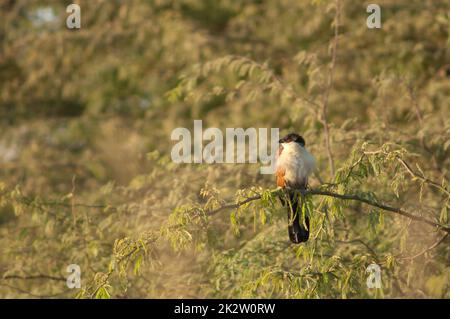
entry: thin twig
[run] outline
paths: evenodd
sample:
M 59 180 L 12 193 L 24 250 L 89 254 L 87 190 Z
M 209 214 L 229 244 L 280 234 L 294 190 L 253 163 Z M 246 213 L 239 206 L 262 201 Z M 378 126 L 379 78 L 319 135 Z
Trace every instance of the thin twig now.
M 412 256 L 398 257 L 398 259 L 409 260 L 413 260 L 421 256 L 435 248 L 439 245 L 448 237 L 449 233 L 447 233 L 441 238 L 429 247 L 428 247 L 422 251 Z
M 332 177 L 335 175 L 335 167 L 333 155 L 331 148 L 331 144 L 330 129 L 328 119 L 328 107 L 329 97 L 330 93 L 333 88 L 334 80 L 334 73 L 336 62 L 337 50 L 339 33 L 340 15 L 340 4 L 339 0 L 336 0 L 335 3 L 336 9 L 334 23 L 334 34 L 332 50 L 332 58 L 329 73 L 327 86 L 324 94 L 322 106 L 322 112 L 320 120 L 324 127 L 324 134 L 325 144 L 329 161 L 330 169 Z
M 421 127 L 423 126 L 423 116 L 416 98 L 415 92 L 411 84 L 409 83 L 406 84 L 408 92 L 408 93 L 414 107 L 416 115 L 417 118 Z
M 445 188 L 439 184 L 414 171 L 413 170 L 402 158 L 398 157 L 397 158 L 397 159 L 405 168 L 412 177 L 420 180 L 440 190 L 447 194 L 449 196 L 450 196 L 450 192 Z
M 8 275 L 1 277 L 0 276 L 0 280 L 20 279 L 21 280 L 37 280 L 41 279 L 57 281 L 66 281 L 66 279 L 67 278 L 54 276 L 50 275 L 40 274 L 38 275 L 23 276 L 19 275 Z
M 345 240 L 347 241 L 341 240 L 335 240 L 335 242 L 345 244 L 359 243 L 366 247 L 366 248 L 374 258 L 378 260 L 378 256 L 376 252 L 375 252 L 373 248 L 372 248 L 366 243 L 363 240 L 359 239 L 355 239 L 351 240 Z

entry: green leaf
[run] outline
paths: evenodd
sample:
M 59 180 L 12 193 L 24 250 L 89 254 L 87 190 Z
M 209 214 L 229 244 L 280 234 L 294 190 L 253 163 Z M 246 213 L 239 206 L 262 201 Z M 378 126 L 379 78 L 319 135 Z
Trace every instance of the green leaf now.
M 447 224 L 448 220 L 448 207 L 447 205 L 443 205 L 445 206 L 441 209 L 440 216 L 439 220 L 441 224 Z
M 96 299 L 110 299 L 111 297 L 110 293 L 108 291 L 105 286 L 103 286 L 99 288 L 95 296 Z

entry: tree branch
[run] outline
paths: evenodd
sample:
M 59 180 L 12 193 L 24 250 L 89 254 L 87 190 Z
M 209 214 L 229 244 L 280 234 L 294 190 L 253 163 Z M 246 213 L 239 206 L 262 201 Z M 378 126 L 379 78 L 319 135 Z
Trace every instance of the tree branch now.
M 330 168 L 332 177 L 335 175 L 335 166 L 334 161 L 333 154 L 331 150 L 330 131 L 328 119 L 328 104 L 330 92 L 333 88 L 334 80 L 334 73 L 336 62 L 337 51 L 339 31 L 340 17 L 340 4 L 339 0 L 335 1 L 336 10 L 335 14 L 334 23 L 334 34 L 332 52 L 332 58 L 329 73 L 327 86 L 324 95 L 322 106 L 322 112 L 320 120 L 324 127 L 325 144 L 329 161 Z
M 423 217 L 415 215 L 400 208 L 390 206 L 373 201 L 365 198 L 358 195 L 350 194 L 340 194 L 328 191 L 314 189 L 303 191 L 303 195 L 316 195 L 323 196 L 332 197 L 344 200 L 348 200 L 361 202 L 370 206 L 376 207 L 382 210 L 394 213 L 403 216 L 412 220 L 427 224 L 431 226 L 436 227 L 445 232 L 450 233 L 450 227 L 443 225 Z M 212 216 L 223 210 L 230 209 L 236 209 L 250 202 L 261 199 L 262 195 L 259 194 L 233 204 L 227 204 L 213 210 L 207 212 L 207 215 Z M 278 194 L 281 190 L 279 189 L 270 191 L 273 195 Z
M 446 237 L 450 231 L 449 227 L 432 221 L 405 211 L 400 208 L 393 207 L 370 200 L 357 195 L 347 194 L 340 194 L 332 192 L 315 189 L 310 189 L 308 190 L 302 191 L 302 195 L 325 196 L 346 200 L 358 201 L 377 208 L 400 215 L 419 222 L 424 223 L 437 228 L 447 233 L 440 241 L 425 251 L 420 254 L 422 254 L 432 249 L 441 243 Z M 243 200 L 233 203 L 225 204 L 217 208 L 205 212 L 207 216 L 213 216 L 224 210 L 233 209 L 237 209 L 244 205 L 262 198 L 262 194 L 257 194 Z M 114 272 L 114 268 L 112 268 L 106 273 L 104 275 L 101 282 L 90 295 L 91 298 L 94 298 L 99 290 L 107 284 L 109 279 Z M 138 248 L 135 248 L 114 262 L 118 264 L 138 251 Z M 276 189 L 269 192 L 273 195 L 278 195 L 283 189 Z M 147 239 L 142 243 L 146 245 L 152 242 L 155 239 Z M 171 229 L 180 227 L 184 224 L 177 224 L 169 227 Z M 363 243 L 376 257 L 376 253 L 362 242 Z M 192 218 L 197 218 L 202 215 L 197 215 Z
M 422 251 L 412 256 L 400 257 L 398 257 L 398 259 L 407 260 L 413 260 L 419 257 L 432 250 L 440 244 L 448 237 L 449 233 L 446 233 L 445 235 L 433 244 Z
M 450 192 L 445 188 L 439 184 L 412 170 L 412 169 L 402 158 L 398 157 L 397 158 L 398 160 L 405 168 L 412 177 L 420 180 L 442 191 L 448 195 L 449 196 L 450 196 Z
M 43 279 L 57 281 L 66 281 L 66 278 L 62 277 L 53 276 L 49 275 L 40 274 L 38 275 L 21 276 L 19 275 L 7 275 L 0 278 L 0 279 L 4 280 L 15 279 L 28 280 Z

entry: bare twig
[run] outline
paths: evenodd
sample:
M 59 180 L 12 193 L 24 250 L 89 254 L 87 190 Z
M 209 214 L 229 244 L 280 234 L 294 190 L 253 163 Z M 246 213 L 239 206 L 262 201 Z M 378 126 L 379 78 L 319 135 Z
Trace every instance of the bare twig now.
M 411 256 L 399 257 L 398 258 L 398 259 L 409 260 L 413 260 L 421 256 L 437 247 L 439 245 L 448 237 L 449 233 L 447 233 L 441 238 L 433 244 L 422 251 L 416 254 Z
M 421 127 L 423 126 L 423 116 L 418 103 L 417 100 L 415 92 L 411 84 L 409 83 L 406 84 L 408 92 L 408 93 L 414 108 L 416 115 L 417 118 Z
M 18 279 L 23 280 L 40 280 L 40 279 L 56 281 L 66 281 L 66 278 L 57 276 L 48 275 L 42 274 L 38 274 L 40 275 L 30 275 L 26 276 L 16 275 L 8 275 L 1 277 L 0 278 L 2 280 Z
M 420 180 L 440 190 L 450 196 L 450 192 L 445 188 L 439 184 L 414 171 L 402 158 L 398 157 L 397 158 L 397 159 L 405 168 L 412 177 Z
M 320 120 L 324 127 L 324 136 L 327 153 L 328 156 L 331 174 L 333 177 L 335 174 L 335 167 L 333 155 L 331 148 L 331 144 L 330 129 L 328 119 L 328 107 L 329 97 L 330 93 L 333 88 L 334 80 L 334 73 L 336 62 L 339 32 L 340 16 L 340 4 L 339 0 L 336 0 L 335 3 L 336 8 L 335 9 L 334 30 L 334 34 L 332 50 L 332 58 L 330 66 L 328 80 L 323 99 L 322 106 L 322 112 Z

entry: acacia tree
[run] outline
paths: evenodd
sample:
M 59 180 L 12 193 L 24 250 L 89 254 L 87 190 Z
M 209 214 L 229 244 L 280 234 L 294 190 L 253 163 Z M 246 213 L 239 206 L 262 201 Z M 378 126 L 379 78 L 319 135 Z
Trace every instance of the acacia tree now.
M 1 286 L 5 296 L 73 296 L 90 298 L 127 297 L 321 297 L 448 297 L 448 134 L 448 77 L 446 66 L 448 54 L 448 4 L 432 1 L 387 1 L 382 5 L 384 19 L 382 32 L 369 32 L 364 24 L 365 8 L 348 1 L 317 1 L 301 3 L 294 1 L 133 1 L 126 5 L 114 2 L 80 3 L 89 27 L 77 33 L 51 27 L 39 37 L 25 26 L 29 9 L 24 1 L 12 1 L 13 10 L 3 11 L 14 32 L 2 32 L 2 68 L 16 75 L 0 85 L 3 99 L 0 110 L 16 121 L 39 101 L 45 101 L 39 110 L 55 102 L 64 114 L 71 106 L 63 101 L 77 101 L 79 113 L 43 124 L 36 119 L 27 122 L 28 132 L 15 123 L 6 133 L 24 146 L 16 162 L 6 162 L 0 186 L 2 270 Z M 177 126 L 188 126 L 197 118 L 214 127 L 277 127 L 302 133 L 319 164 L 309 190 L 302 194 L 311 216 L 311 239 L 306 245 L 293 246 L 287 241 L 285 212 L 276 200 L 278 193 L 270 176 L 259 175 L 257 165 L 176 165 L 168 157 L 170 131 Z M 82 268 L 82 290 L 67 290 L 65 267 L 73 262 Z M 367 268 L 372 262 L 382 266 L 382 289 L 366 289 Z M 63 44 L 64 52 L 49 59 L 47 54 Z M 130 168 L 133 158 L 141 156 L 143 164 Z M 62 170 L 49 170 L 57 163 Z M 17 59 L 19 51 L 27 58 Z M 22 32 L 29 37 L 14 36 Z

